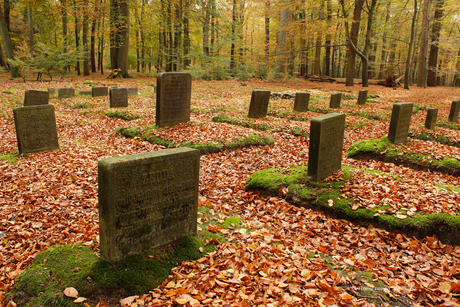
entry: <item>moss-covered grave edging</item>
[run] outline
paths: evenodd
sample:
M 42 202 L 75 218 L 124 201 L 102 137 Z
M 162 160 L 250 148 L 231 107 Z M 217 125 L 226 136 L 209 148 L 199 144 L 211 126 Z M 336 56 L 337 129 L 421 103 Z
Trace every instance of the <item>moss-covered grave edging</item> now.
M 251 175 L 246 182 L 245 190 L 261 192 L 262 196 L 275 195 L 285 195 L 287 201 L 297 206 L 309 208 L 322 211 L 335 218 L 344 219 L 366 227 L 371 224 L 377 227 L 393 231 L 397 230 L 405 233 L 409 236 L 414 236 L 420 239 L 435 235 L 444 243 L 460 244 L 460 216 L 452 216 L 446 213 L 421 214 L 417 213 L 414 217 L 409 216 L 405 219 L 401 219 L 392 214 L 387 213 L 378 215 L 375 210 L 384 209 L 384 206 L 369 210 L 362 208 L 353 211 L 353 206 L 356 202 L 352 199 L 340 198 L 341 188 L 345 185 L 345 181 L 351 177 L 350 167 L 342 166 L 343 180 L 335 181 L 314 182 L 307 179 L 307 166 L 300 166 L 285 170 L 275 169 L 268 169 L 259 171 Z M 287 187 L 287 195 L 285 192 Z
M 212 143 L 191 143 L 193 142 L 175 143 L 172 141 L 163 139 L 155 134 L 156 126 L 149 126 L 145 128 L 120 128 L 116 131 L 116 135 L 120 135 L 131 138 L 139 137 L 141 140 L 150 142 L 150 143 L 164 146 L 168 148 L 183 147 L 188 147 L 199 150 L 201 155 L 212 153 L 216 153 L 225 150 L 234 150 L 238 148 L 242 148 L 254 146 L 270 146 L 274 145 L 274 139 L 270 137 L 263 137 L 255 133 L 251 134 L 244 138 L 243 137 L 239 137 L 231 142 L 223 141 Z
M 383 138 L 360 141 L 353 144 L 348 148 L 347 157 L 358 159 L 372 159 L 395 163 L 398 165 L 403 165 L 418 170 L 425 170 L 435 171 L 448 174 L 455 176 L 460 176 L 460 161 L 451 157 L 445 157 L 442 159 L 438 160 L 427 154 L 422 154 L 406 152 L 404 150 L 406 144 L 404 143 L 395 145 L 385 137 L 381 137 Z
M 76 299 L 67 297 L 62 293 L 66 287 L 74 287 L 79 293 L 79 297 L 87 298 L 90 306 L 94 306 L 99 302 L 109 298 L 117 304 L 119 299 L 133 295 L 140 295 L 156 288 L 168 278 L 172 268 L 184 261 L 200 259 L 215 249 L 216 244 L 226 241 L 226 235 L 229 231 L 241 228 L 241 219 L 234 216 L 229 217 L 222 221 L 206 207 L 199 207 L 200 229 L 197 237 L 189 236 L 182 237 L 170 245 L 127 258 L 113 265 L 100 260 L 95 249 L 81 244 L 53 247 L 36 255 L 32 264 L 19 277 L 16 284 L 7 295 L 8 300 L 12 300 L 19 306 L 84 306 L 83 303 L 72 303 Z
M 456 147 L 460 147 L 460 140 L 456 141 L 452 141 L 447 137 L 443 135 L 438 134 L 433 130 L 425 129 L 427 130 L 417 132 L 411 131 L 413 132 L 409 132 L 409 137 L 415 139 L 423 140 L 427 140 L 433 142 L 437 142 L 444 145 L 452 146 Z

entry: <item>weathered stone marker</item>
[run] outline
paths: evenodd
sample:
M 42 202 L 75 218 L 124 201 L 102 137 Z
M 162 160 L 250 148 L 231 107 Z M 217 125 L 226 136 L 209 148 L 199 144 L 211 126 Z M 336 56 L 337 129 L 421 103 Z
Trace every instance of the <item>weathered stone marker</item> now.
M 127 89 L 125 88 L 111 88 L 110 91 L 110 108 L 128 107 L 128 96 Z
M 75 92 L 74 88 L 59 88 L 58 91 L 58 99 L 71 98 L 75 97 Z
M 330 104 L 330 108 L 340 108 L 341 102 L 342 93 L 333 93 L 332 95 L 331 93 Z
M 252 93 L 251 98 L 248 115 L 249 118 L 262 118 L 266 116 L 267 115 L 268 107 L 270 96 L 270 91 L 268 90 L 253 90 Z
M 197 234 L 197 218 L 199 171 L 199 163 L 200 155 L 198 150 L 183 147 L 139 154 L 109 158 L 99 161 L 98 168 L 98 180 L 100 249 L 101 259 L 112 263 L 146 250 L 167 244 L 183 236 Z
M 23 154 L 44 151 L 51 151 L 59 148 L 55 116 L 54 106 L 48 104 L 46 105 L 28 106 L 13 109 L 14 120 L 19 153 Z
M 314 181 L 319 181 L 324 178 L 341 169 L 343 145 L 345 126 L 345 114 L 333 113 L 311 119 L 310 140 L 308 166 L 308 176 Z
M 25 91 L 24 102 L 24 106 L 45 105 L 49 103 L 49 93 L 48 91 L 40 90 L 35 90 L 29 89 Z
M 404 103 L 394 103 L 391 118 L 388 136 L 388 139 L 395 144 L 406 142 L 407 140 L 412 115 L 413 103 L 402 102 Z
M 81 91 L 80 90 L 79 95 L 84 96 L 82 95 L 87 96 L 92 96 L 92 91 Z
M 192 78 L 189 73 L 160 73 L 157 78 L 157 85 L 158 89 L 156 97 L 156 125 L 159 127 L 172 126 L 190 121 L 191 88 Z
M 436 125 L 437 118 L 438 112 L 438 108 L 428 108 L 427 113 L 425 124 L 425 128 L 427 129 L 431 129 L 431 130 L 435 129 Z
M 108 96 L 109 95 L 109 91 L 108 87 L 104 87 L 106 86 L 102 87 L 92 87 L 92 97 Z
M 136 88 L 127 88 L 128 94 L 128 96 L 137 96 L 138 94 L 138 89 Z
M 310 97 L 310 93 L 298 92 L 295 94 L 294 111 L 299 112 L 307 112 L 308 110 Z
M 368 90 L 360 90 L 359 92 L 357 104 L 360 105 L 365 105 L 367 100 Z
M 457 122 L 458 120 L 460 108 L 460 100 L 455 100 L 453 101 L 452 102 L 451 107 L 448 120 L 450 122 Z

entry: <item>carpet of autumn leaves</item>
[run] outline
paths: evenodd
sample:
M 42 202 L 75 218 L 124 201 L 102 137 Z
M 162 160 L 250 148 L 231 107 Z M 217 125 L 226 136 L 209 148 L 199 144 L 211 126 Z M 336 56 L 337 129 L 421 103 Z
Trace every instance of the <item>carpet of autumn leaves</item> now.
M 367 297 L 352 286 L 365 284 L 372 289 L 375 285 L 363 280 L 359 272 L 368 272 L 385 286 L 374 290 L 389 296 L 401 306 L 460 306 L 460 247 L 440 243 L 434 236 L 421 240 L 371 227 L 363 228 L 343 220 L 331 219 L 320 212 L 294 207 L 278 196 L 265 198 L 244 190 L 245 181 L 251 173 L 268 168 L 287 168 L 308 162 L 309 138 L 285 133 L 294 129 L 309 133 L 309 120 L 294 120 L 298 116 L 309 119 L 323 114 L 312 112 L 292 114 L 293 100 L 272 99 L 269 108 L 270 116 L 254 121 L 273 128 L 265 131 L 211 121 L 216 112 L 238 119 L 245 120 L 252 89 L 264 89 L 284 93 L 309 90 L 315 99 L 310 104 L 318 109 L 327 109 L 331 92 L 340 91 L 357 96 L 360 86 L 346 87 L 342 84 L 314 83 L 303 81 L 269 82 L 254 80 L 244 81 L 231 80 L 226 81 L 193 81 L 191 123 L 157 131 L 158 136 L 176 143 L 188 141 L 194 143 L 230 142 L 238 137 L 254 133 L 275 138 L 275 146 L 253 147 L 201 156 L 199 206 L 209 206 L 221 219 L 229 215 L 241 217 L 246 228 L 255 230 L 236 229 L 228 233 L 228 243 L 221 243 L 214 252 L 197 261 L 188 261 L 174 268 L 169 278 L 159 287 L 134 299 L 130 306 L 204 305 L 221 306 L 363 306 L 382 305 L 384 301 Z M 103 116 L 109 109 L 108 98 L 77 97 L 58 101 L 55 97 L 49 102 L 55 106 L 60 149 L 18 157 L 12 163 L 0 158 L 0 291 L 8 291 L 22 271 L 26 269 L 38 252 L 52 246 L 82 242 L 98 249 L 97 162 L 106 157 L 161 150 L 166 147 L 115 135 L 117 128 L 151 125 L 155 123 L 155 77 L 112 81 L 95 76 L 57 82 L 22 82 L 8 80 L 3 74 L 0 89 L 0 157 L 14 157 L 17 150 L 12 108 L 22 106 L 25 89 L 46 89 L 50 87 L 74 87 L 78 91 L 91 89 L 83 80 L 94 80 L 96 85 L 117 85 L 121 87 L 137 87 L 141 95 L 130 98 L 127 113 L 141 117 L 130 122 Z M 460 203 L 459 193 L 440 189 L 437 185 L 460 187 L 460 178 L 435 172 L 422 172 L 380 161 L 351 159 L 344 156 L 343 163 L 357 168 L 375 170 L 401 177 L 398 181 L 391 176 L 371 176 L 357 169 L 344 189 L 343 196 L 357 199 L 362 207 L 373 208 L 384 200 L 391 205 L 383 214 L 406 208 L 411 212 L 458 214 Z M 446 87 L 405 90 L 372 86 L 368 93 L 380 96 L 358 109 L 355 99 L 343 100 L 341 112 L 348 112 L 343 152 L 356 141 L 377 138 L 387 135 L 392 104 L 396 101 L 412 102 L 422 109 L 412 117 L 412 128 L 417 129 L 424 123 L 427 107 L 439 107 L 438 122 L 448 117 L 451 100 L 460 98 L 460 90 Z M 411 139 L 405 149 L 418 153 L 431 153 L 435 159 L 460 156 L 459 148 Z M 456 143 L 460 138 L 458 130 L 437 127 L 436 132 Z M 330 269 L 331 265 L 349 273 L 343 277 Z M 386 120 L 371 119 L 373 115 Z

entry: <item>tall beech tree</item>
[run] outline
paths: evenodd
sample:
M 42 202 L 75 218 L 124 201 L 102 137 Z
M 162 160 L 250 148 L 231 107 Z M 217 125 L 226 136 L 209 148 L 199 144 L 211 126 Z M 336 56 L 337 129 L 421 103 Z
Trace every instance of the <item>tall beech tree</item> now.
M 128 0 L 110 0 L 110 50 L 111 70 L 120 69 L 120 75 L 124 78 L 128 78 L 128 64 L 129 42 L 129 5 Z

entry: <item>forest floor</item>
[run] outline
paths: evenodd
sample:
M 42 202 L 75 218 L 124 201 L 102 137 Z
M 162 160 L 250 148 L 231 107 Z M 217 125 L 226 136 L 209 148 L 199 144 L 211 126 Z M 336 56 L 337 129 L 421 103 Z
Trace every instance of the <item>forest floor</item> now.
M 328 109 L 330 93 L 343 91 L 342 109 L 336 111 L 347 113 L 343 165 L 360 169 L 377 171 L 402 178 L 401 184 L 386 183 L 358 173 L 351 184 L 362 188 L 343 191 L 348 198 L 355 198 L 365 207 L 379 202 L 378 194 L 385 192 L 387 197 L 395 199 L 394 205 L 431 213 L 445 212 L 455 216 L 460 213 L 459 177 L 437 172 L 421 171 L 387 162 L 346 158 L 346 150 L 357 141 L 385 137 L 388 131 L 393 102 L 413 102 L 417 110 L 412 117 L 411 130 L 422 131 L 428 107 L 439 107 L 438 122 L 445 125 L 452 100 L 460 99 L 460 89 L 445 87 L 422 89 L 415 86 L 410 90 L 370 86 L 368 95 L 377 95 L 364 106 L 357 106 L 356 99 L 361 86 L 347 87 L 343 84 L 307 82 L 303 80 L 271 82 L 256 80 L 228 81 L 193 81 L 191 123 L 155 131 L 159 137 L 174 143 L 227 143 L 252 134 L 273 138 L 276 142 L 271 146 L 251 147 L 202 155 L 200 163 L 199 206 L 209 207 L 221 220 L 228 216 L 237 216 L 244 221 L 243 226 L 254 231 L 225 231 L 227 241 L 217 246 L 215 251 L 199 260 L 181 263 L 162 285 L 136 299 L 137 306 L 191 305 L 240 306 L 263 305 L 315 306 L 384 305 L 385 298 L 392 298 L 392 306 L 460 306 L 460 247 L 441 243 L 435 236 L 419 239 L 370 226 L 362 227 L 340 219 L 334 219 L 319 211 L 293 206 L 284 199 L 283 195 L 264 197 L 244 189 L 246 181 L 251 174 L 267 168 L 285 169 L 306 164 L 308 160 L 310 119 L 324 114 L 316 112 L 293 113 L 293 99 L 270 99 L 269 117 L 248 121 L 246 117 L 252 90 L 263 89 L 279 93 L 291 93 L 308 90 L 311 94 L 310 106 L 316 111 Z M 0 75 L 0 100 L 0 290 L 7 292 L 21 273 L 29 266 L 37 253 L 50 247 L 67 244 L 99 242 L 98 209 L 97 162 L 108 157 L 161 150 L 165 146 L 114 134 L 119 127 L 144 127 L 155 123 L 155 78 L 141 78 L 109 80 L 99 76 L 77 77 L 56 82 L 23 82 L 9 80 L 7 75 Z M 12 108 L 23 106 L 24 90 L 69 87 L 79 90 L 90 90 L 91 85 L 100 86 L 137 87 L 141 95 L 129 98 L 129 106 L 124 112 L 140 118 L 129 121 L 105 116 L 104 112 L 110 111 L 108 97 L 94 98 L 83 96 L 61 100 L 49 99 L 55 107 L 60 149 L 50 152 L 18 155 Z M 460 160 L 460 147 L 411 139 L 405 149 L 414 153 L 429 152 L 438 159 L 453 157 Z M 460 124 L 436 128 L 436 133 L 458 144 Z M 379 298 L 367 296 L 351 287 L 360 283 L 372 291 L 380 282 Z M 237 125 L 211 120 L 216 116 L 227 117 L 245 124 Z M 333 268 L 349 269 L 348 275 L 340 276 Z M 360 272 L 372 277 L 364 281 Z

